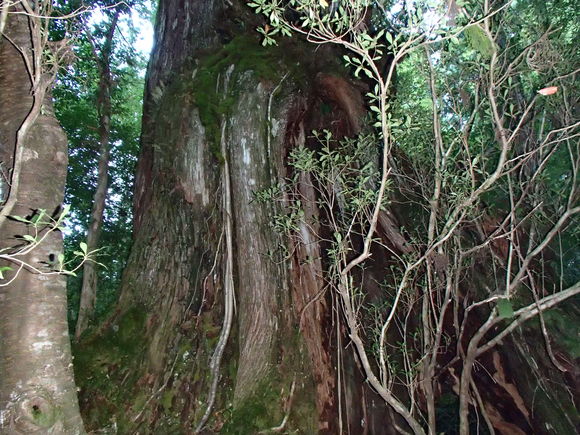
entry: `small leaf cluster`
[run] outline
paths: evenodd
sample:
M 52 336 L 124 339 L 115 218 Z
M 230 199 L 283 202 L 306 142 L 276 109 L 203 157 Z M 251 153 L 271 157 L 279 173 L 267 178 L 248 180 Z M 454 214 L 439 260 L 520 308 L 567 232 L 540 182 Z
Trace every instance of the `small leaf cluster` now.
M 88 252 L 86 242 L 79 243 L 80 251 L 74 251 L 72 259 L 66 261 L 64 253 L 60 252 L 56 256 L 41 264 L 30 264 L 27 255 L 40 247 L 51 233 L 62 230 L 64 222 L 70 211 L 70 206 L 65 205 L 56 218 L 47 213 L 45 209 L 37 209 L 31 217 L 15 216 L 10 216 L 11 220 L 23 223 L 30 233 L 16 236 L 16 239 L 22 241 L 21 245 L 0 250 L 0 258 L 12 264 L 12 266 L 4 266 L 0 268 L 0 281 L 5 279 L 5 272 L 16 270 L 16 275 L 10 279 L 9 283 L 18 275 L 23 268 L 33 273 L 45 275 L 58 274 L 76 276 L 76 271 L 87 261 L 92 261 L 96 251 Z M 0 287 L 9 284 L 0 282 Z

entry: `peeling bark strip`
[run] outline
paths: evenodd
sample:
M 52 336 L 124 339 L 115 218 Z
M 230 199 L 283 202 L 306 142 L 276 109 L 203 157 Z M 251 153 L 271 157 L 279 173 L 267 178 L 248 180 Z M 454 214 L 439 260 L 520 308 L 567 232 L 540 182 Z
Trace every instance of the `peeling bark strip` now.
M 232 109 L 234 114 L 245 113 L 245 116 L 235 116 L 230 118 L 226 132 L 226 140 L 228 144 L 231 163 L 232 193 L 236 235 L 238 282 L 238 300 L 240 329 L 240 356 L 236 380 L 235 399 L 238 403 L 252 394 L 263 378 L 267 377 L 272 365 L 274 343 L 278 328 L 278 305 L 279 293 L 285 278 L 276 274 L 271 262 L 265 254 L 276 249 L 276 236 L 269 227 L 269 216 L 266 208 L 253 203 L 254 193 L 270 186 L 266 140 L 263 130 L 258 127 L 265 122 L 268 94 L 262 84 L 257 83 L 252 73 L 243 73 L 233 87 L 239 96 L 236 104 Z
M 304 204 L 304 216 L 300 224 L 299 234 L 291 240 L 289 250 L 293 253 L 290 274 L 293 311 L 298 324 L 298 328 L 304 340 L 311 363 L 311 367 L 316 393 L 315 398 L 318 416 L 318 430 L 322 433 L 332 433 L 337 431 L 337 395 L 336 391 L 337 375 L 334 368 L 331 353 L 325 337 L 328 333 L 326 326 L 329 317 L 328 298 L 323 277 L 322 253 L 316 235 L 320 232 L 319 217 L 313 183 L 309 174 L 300 173 L 298 189 Z M 294 149 L 305 145 L 305 127 L 303 117 L 287 120 L 287 128 L 285 134 L 286 147 Z M 300 97 L 287 116 L 306 113 L 306 101 Z
M 0 401 L 0 433 L 32 433 L 75 434 L 84 432 L 79 412 L 73 375 L 67 320 L 66 285 L 64 277 L 38 275 L 23 269 L 11 284 L 0 288 Z M 67 144 L 65 135 L 53 115 L 50 99 L 32 92 L 31 82 L 20 52 L 5 37 L 0 42 L 0 159 L 8 170 L 15 165 L 14 156 L 17 134 L 35 101 L 43 106 L 43 111 L 35 120 L 19 145 L 25 148 L 22 155 L 26 157 L 19 175 L 20 183 L 12 215 L 29 216 L 34 209 L 45 209 L 50 214 L 58 212 L 63 199 L 67 160 Z M 9 14 L 4 34 L 29 57 L 33 54 L 31 49 L 35 17 Z M 38 267 L 62 254 L 62 238 L 60 232 L 52 232 L 45 241 L 22 259 Z M 11 247 L 19 243 L 13 235 L 29 234 L 29 228 L 15 220 L 6 220 L 0 230 L 0 248 Z M 21 11 L 21 6 L 14 6 L 14 10 Z
M 361 131 L 361 122 L 366 112 L 362 96 L 353 87 L 348 81 L 340 77 L 334 75 L 319 73 L 316 77 L 316 84 L 319 86 L 318 91 L 322 94 L 324 98 L 337 104 L 346 114 L 349 127 L 348 135 L 355 135 Z
M 315 206 L 316 202 L 312 181 L 307 174 L 300 174 L 300 190 L 305 202 L 305 214 L 304 219 L 300 224 L 300 234 L 301 238 L 294 247 L 292 285 L 294 309 L 299 321 L 299 327 L 305 341 L 312 363 L 312 369 L 316 385 L 316 400 L 319 416 L 319 431 L 331 433 L 336 430 L 336 385 L 337 381 L 330 350 L 324 340 L 329 313 L 321 259 L 321 250 L 315 235 L 319 231 L 318 218 L 318 212 Z

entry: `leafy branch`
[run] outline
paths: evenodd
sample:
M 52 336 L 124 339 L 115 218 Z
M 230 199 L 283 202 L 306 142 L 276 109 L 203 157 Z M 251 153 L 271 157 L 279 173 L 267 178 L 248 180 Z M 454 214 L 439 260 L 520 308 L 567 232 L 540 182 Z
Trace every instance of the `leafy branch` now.
M 32 217 L 10 216 L 12 220 L 25 224 L 32 234 L 24 234 L 16 238 L 22 243 L 14 247 L 0 249 L 0 259 L 14 266 L 0 266 L 0 287 L 9 285 L 15 280 L 23 269 L 29 272 L 45 276 L 56 275 L 67 275 L 76 276 L 76 272 L 82 267 L 85 262 L 90 261 L 98 264 L 95 259 L 98 250 L 88 251 L 86 243 L 82 242 L 79 245 L 79 250 L 74 251 L 72 259 L 66 260 L 64 254 L 60 253 L 50 261 L 34 264 L 30 259 L 30 254 L 43 245 L 44 241 L 55 231 L 61 231 L 64 221 L 70 210 L 69 206 L 65 206 L 56 219 L 42 209 L 36 211 Z

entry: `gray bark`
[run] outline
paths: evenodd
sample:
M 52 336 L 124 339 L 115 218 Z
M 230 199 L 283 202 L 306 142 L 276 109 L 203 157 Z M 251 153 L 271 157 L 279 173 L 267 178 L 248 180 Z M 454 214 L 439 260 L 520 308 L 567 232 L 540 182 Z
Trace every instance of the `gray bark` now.
M 10 285 L 0 287 L 0 335 L 2 342 L 0 349 L 0 430 L 4 433 L 27 433 L 36 432 L 60 434 L 75 434 L 84 432 L 76 397 L 67 321 L 66 282 L 64 276 L 35 274 L 23 268 Z M 57 214 L 63 199 L 67 160 L 67 143 L 66 136 L 53 115 L 49 96 L 42 101 L 42 111 L 30 128 L 22 144 L 22 169 L 19 175 L 19 185 L 15 205 L 10 215 L 29 216 L 36 210 L 41 209 Z M 21 55 L 8 38 L 25 53 L 31 54 L 29 19 L 23 15 L 10 15 L 5 29 L 5 37 L 0 42 L 0 155 L 5 171 L 13 168 L 17 133 L 38 95 L 33 97 L 30 80 Z M 62 251 L 62 235 L 56 230 L 38 247 L 22 258 L 26 262 L 47 272 L 52 269 L 45 264 L 54 261 Z M 0 229 L 0 244 L 9 251 L 20 243 L 14 235 L 30 234 L 30 227 L 9 218 Z M 8 274 L 4 283 L 15 275 Z

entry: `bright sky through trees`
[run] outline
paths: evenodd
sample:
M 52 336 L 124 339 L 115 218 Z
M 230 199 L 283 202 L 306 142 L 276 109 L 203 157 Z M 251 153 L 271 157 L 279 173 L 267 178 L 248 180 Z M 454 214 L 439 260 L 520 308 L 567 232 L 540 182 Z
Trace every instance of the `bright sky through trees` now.
M 154 6 L 151 1 L 145 1 L 141 11 L 133 9 L 132 8 L 130 16 L 124 16 L 120 23 L 120 28 L 121 34 L 127 34 L 129 29 L 129 25 L 132 25 L 136 29 L 138 34 L 134 48 L 141 54 L 146 57 L 148 57 L 153 45 L 153 27 L 152 20 L 144 17 L 145 11 L 149 11 L 152 15 Z M 100 9 L 96 9 L 91 15 L 89 22 L 92 26 L 103 21 L 104 15 Z
M 144 56 L 148 58 L 153 44 L 153 26 L 151 21 L 145 18 L 136 11 L 132 9 L 131 16 L 121 22 L 121 28 L 122 32 L 125 32 L 127 28 L 129 19 L 131 20 L 133 25 L 138 31 L 138 36 L 135 48 Z M 146 2 L 149 6 L 148 9 L 152 10 L 153 6 L 150 1 Z
M 154 6 L 151 1 L 145 1 L 138 6 L 131 9 L 130 14 L 122 14 L 118 24 L 117 35 L 120 44 L 126 46 L 130 51 L 134 51 L 142 59 L 147 60 L 153 45 L 153 28 Z M 78 211 L 73 208 L 65 223 L 64 235 L 70 236 L 75 232 L 85 232 L 83 226 L 78 224 Z M 107 19 L 102 9 L 95 9 L 90 13 L 90 17 L 88 21 L 89 28 L 94 28 L 102 24 Z M 109 205 L 114 204 L 118 204 L 121 199 L 119 195 L 113 192 L 110 187 L 107 201 Z M 136 72 L 140 79 L 144 80 L 146 63 L 140 62 Z M 118 67 L 125 68 L 129 66 L 125 63 L 121 63 Z M 118 141 L 112 147 L 118 147 L 122 144 Z M 115 161 L 111 161 L 110 165 L 115 168 Z M 113 179 L 115 180 L 115 174 L 112 174 Z M 140 112 L 138 115 L 140 119 Z

